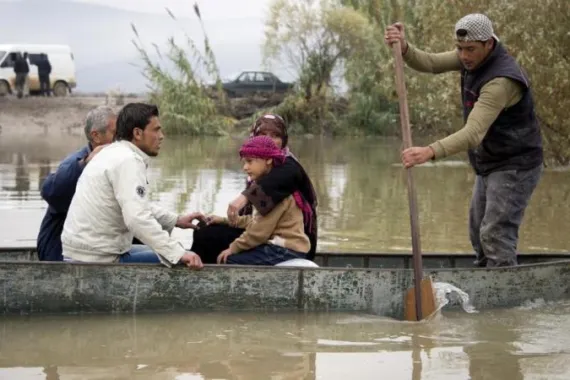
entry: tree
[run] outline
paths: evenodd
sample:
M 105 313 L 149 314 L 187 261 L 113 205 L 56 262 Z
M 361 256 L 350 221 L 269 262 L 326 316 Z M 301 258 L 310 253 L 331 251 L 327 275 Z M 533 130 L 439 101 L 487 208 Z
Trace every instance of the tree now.
M 281 64 L 285 62 L 294 70 L 299 80 L 299 86 L 302 90 L 307 101 L 331 85 L 332 73 L 337 64 L 346 52 L 345 48 L 339 44 L 338 37 L 327 26 L 327 16 L 333 2 L 325 0 L 318 2 L 314 0 L 274 0 L 270 6 L 269 17 L 266 23 L 265 40 L 263 48 L 264 62 L 267 66 L 277 62 Z
M 405 22 L 407 38 L 410 42 L 426 51 L 445 51 L 454 49 L 454 25 L 464 15 L 477 12 L 487 14 L 493 22 L 495 30 L 501 41 L 529 75 L 539 117 L 543 131 L 549 157 L 562 164 L 570 164 L 570 119 L 566 116 L 570 106 L 570 55 L 567 51 L 570 41 L 568 30 L 570 23 L 570 8 L 567 0 L 547 0 L 539 2 L 531 0 L 483 0 L 476 2 L 465 0 L 392 0 L 388 1 L 374 0 L 341 0 L 343 4 L 354 8 L 366 15 L 382 30 L 389 24 L 398 21 Z M 407 70 L 406 81 L 412 118 L 416 130 L 420 126 L 428 127 L 437 134 L 449 133 L 463 125 L 459 92 L 460 80 L 458 73 L 443 74 L 435 76 L 417 73 Z M 393 96 L 393 77 L 379 75 L 375 79 L 385 96 Z M 386 48 L 380 63 L 381 71 L 393 70 L 392 58 L 386 55 L 390 50 Z

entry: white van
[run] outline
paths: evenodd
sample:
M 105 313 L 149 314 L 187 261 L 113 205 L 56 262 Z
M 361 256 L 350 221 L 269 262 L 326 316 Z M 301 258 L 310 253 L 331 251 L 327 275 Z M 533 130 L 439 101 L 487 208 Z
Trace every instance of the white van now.
M 55 96 L 66 96 L 69 92 L 76 87 L 76 76 L 74 58 L 70 47 L 66 45 L 0 44 L 0 97 L 15 92 L 15 74 L 13 70 L 14 60 L 18 53 L 28 53 L 28 63 L 30 68 L 29 77 L 29 90 L 31 93 L 40 91 L 40 85 L 37 67 L 34 63 L 42 53 L 46 54 L 51 65 L 52 69 L 50 76 L 50 83 L 52 91 Z

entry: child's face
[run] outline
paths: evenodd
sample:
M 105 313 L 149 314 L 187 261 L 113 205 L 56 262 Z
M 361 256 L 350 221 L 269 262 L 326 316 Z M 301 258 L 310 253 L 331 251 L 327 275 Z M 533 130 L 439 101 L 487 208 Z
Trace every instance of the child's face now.
M 256 136 L 267 136 L 271 138 L 278 147 L 280 149 L 284 148 L 283 147 L 283 141 L 281 137 L 276 133 L 272 131 L 265 130 L 261 130 Z
M 272 167 L 272 159 L 253 158 L 249 157 L 245 157 L 241 160 L 243 161 L 243 169 L 245 173 L 247 173 L 250 178 L 254 181 L 268 173 Z

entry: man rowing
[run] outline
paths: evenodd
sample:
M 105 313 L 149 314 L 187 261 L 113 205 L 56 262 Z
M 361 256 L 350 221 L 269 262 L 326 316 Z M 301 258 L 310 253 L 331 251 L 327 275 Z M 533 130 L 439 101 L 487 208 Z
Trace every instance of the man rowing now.
M 411 45 L 405 38 L 404 25 L 397 23 L 388 27 L 385 32 L 385 40 L 388 45 L 400 40 L 404 61 L 414 70 L 436 74 L 458 70 L 461 74 L 461 92 L 465 125 L 462 129 L 428 146 L 407 148 L 402 153 L 402 162 L 406 168 L 466 151 L 476 176 L 469 214 L 470 239 L 477 256 L 476 265 L 490 267 L 516 265 L 516 253 L 519 229 L 525 210 L 542 174 L 543 154 L 542 139 L 536 115 L 530 81 L 516 61 L 506 50 L 494 33 L 492 22 L 483 14 L 469 14 L 458 21 L 455 26 L 456 50 L 440 53 L 426 53 Z

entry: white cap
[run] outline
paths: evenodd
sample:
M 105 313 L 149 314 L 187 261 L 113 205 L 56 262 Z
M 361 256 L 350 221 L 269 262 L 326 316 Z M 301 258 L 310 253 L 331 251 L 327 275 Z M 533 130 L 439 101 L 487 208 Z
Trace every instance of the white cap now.
M 461 42 L 482 41 L 486 41 L 492 38 L 499 40 L 494 33 L 492 22 L 488 17 L 482 14 L 469 14 L 460 19 L 455 26 L 456 39 Z

